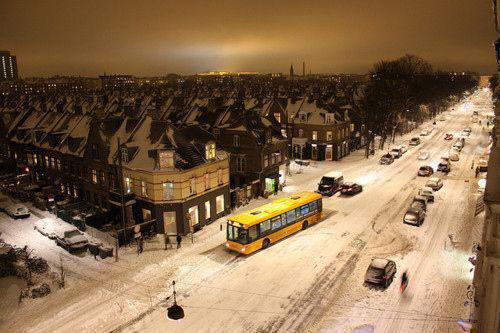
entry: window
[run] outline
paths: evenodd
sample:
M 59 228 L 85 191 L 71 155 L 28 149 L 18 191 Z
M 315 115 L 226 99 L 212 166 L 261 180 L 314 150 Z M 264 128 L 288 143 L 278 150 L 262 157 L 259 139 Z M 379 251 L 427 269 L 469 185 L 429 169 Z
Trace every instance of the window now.
M 270 220 L 266 220 L 266 221 L 260 223 L 259 226 L 259 230 L 261 234 L 263 234 L 270 230 L 271 228 Z
M 312 201 L 314 202 L 309 203 L 309 206 L 310 212 L 315 212 L 317 208 L 317 205 L 316 201 Z
M 274 117 L 277 121 L 277 122 L 281 123 L 281 114 L 279 113 L 274 113 Z
M 287 137 L 287 133 L 286 129 L 281 129 L 281 132 L 282 136 L 286 138 Z
M 275 153 L 276 158 L 276 162 L 278 163 L 281 163 L 282 159 L 281 151 L 280 153 L 279 151 Z
M 173 151 L 160 151 L 159 154 L 159 159 L 160 169 L 168 168 L 172 168 L 174 165 L 174 158 Z
M 307 121 L 307 114 L 303 112 L 301 112 L 299 116 L 300 121 L 305 122 Z
M 205 173 L 204 176 L 204 180 L 205 188 L 206 190 L 210 189 L 210 175 L 209 173 Z
M 255 225 L 253 226 L 251 226 L 248 230 L 249 242 L 251 242 L 258 239 L 258 237 L 257 226 Z
M 264 168 L 267 167 L 268 167 L 269 163 L 269 157 L 266 153 L 264 156 Z
M 326 134 L 326 140 L 329 141 L 333 140 L 333 136 L 332 131 L 327 131 Z
M 173 198 L 173 183 L 171 182 L 165 182 L 161 185 L 163 185 L 163 199 L 165 200 L 169 200 Z
M 215 143 L 210 143 L 205 146 L 206 151 L 206 158 L 207 160 L 214 159 L 216 156 L 216 148 Z
M 271 224 L 272 230 L 275 230 L 281 227 L 281 218 L 280 216 L 276 216 L 278 217 L 271 218 Z
M 295 214 L 297 218 L 300 218 L 302 214 L 301 215 L 301 210 L 300 208 L 296 208 L 295 210 Z
M 104 171 L 100 171 L 100 180 L 102 185 L 106 184 L 105 183 L 105 173 Z
M 285 226 L 287 223 L 286 213 L 282 214 L 281 215 L 282 226 Z
M 223 183 L 223 171 L 222 169 L 218 169 L 217 171 L 218 183 L 220 185 L 224 184 Z
M 34 153 L 33 158 L 34 165 L 38 165 L 38 158 L 36 154 L 35 155 Z
M 61 161 L 60 159 L 56 159 L 56 167 L 58 171 L 61 171 Z M 36 155 L 35 158 L 36 160 Z
M 210 206 L 210 201 L 206 201 L 205 204 L 205 218 L 206 220 L 210 219 L 210 208 L 211 204 Z
M 128 151 L 127 147 L 122 147 L 121 150 L 121 157 L 123 163 L 124 161 L 126 164 L 129 160 Z
M 129 177 L 125 177 L 124 182 L 125 180 L 125 191 L 126 193 L 130 193 L 131 191 L 131 179 Z
M 326 113 L 325 118 L 325 123 L 328 124 L 334 123 L 334 114 L 332 113 Z
M 92 181 L 95 185 L 97 182 L 97 171 L 94 169 L 91 170 L 92 176 Z
M 305 215 L 309 213 L 309 207 L 306 203 L 306 205 L 303 205 L 301 208 L 301 215 Z
M 237 156 L 236 159 L 236 171 L 239 172 L 244 172 L 245 168 L 245 157 L 243 156 Z
M 350 124 L 350 131 L 353 132 L 354 132 L 355 128 L 355 125 L 354 124 Z
M 277 164 L 276 163 L 276 153 L 275 155 L 274 153 L 270 155 L 270 161 L 271 165 Z
M 196 194 L 196 178 L 194 177 L 192 177 L 189 182 L 189 195 L 191 195 Z
M 50 166 L 49 161 L 49 157 L 47 156 L 45 156 L 45 167 L 48 168 Z
M 318 132 L 316 131 L 312 131 L 312 140 L 318 140 Z
M 76 187 L 74 185 L 73 189 L 73 193 L 75 198 L 78 198 L 78 192 Z
M 299 138 L 302 138 L 304 134 L 304 133 L 303 129 L 299 129 L 298 132 Z
M 240 139 L 239 135 L 234 135 L 233 138 L 233 146 L 238 147 L 240 146 Z
M 216 197 L 216 213 L 218 214 L 222 213 L 225 209 L 224 195 L 220 195 Z
M 144 197 L 148 197 L 147 189 L 147 185 L 145 181 L 141 181 L 141 195 Z
M 296 210 L 292 210 L 286 213 L 286 218 L 289 224 L 292 223 L 296 220 L 295 211 Z

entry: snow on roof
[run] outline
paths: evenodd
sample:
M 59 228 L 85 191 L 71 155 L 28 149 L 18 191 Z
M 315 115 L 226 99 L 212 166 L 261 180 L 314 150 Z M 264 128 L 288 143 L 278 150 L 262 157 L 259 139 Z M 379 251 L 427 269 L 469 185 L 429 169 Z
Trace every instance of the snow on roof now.
M 379 258 L 374 258 L 371 263 L 370 266 L 378 269 L 384 269 L 388 263 L 389 261 L 390 260 Z

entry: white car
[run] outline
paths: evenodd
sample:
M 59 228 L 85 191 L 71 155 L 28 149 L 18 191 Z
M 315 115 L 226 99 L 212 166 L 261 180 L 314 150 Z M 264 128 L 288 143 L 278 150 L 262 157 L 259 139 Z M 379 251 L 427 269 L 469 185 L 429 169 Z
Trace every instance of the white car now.
M 441 115 L 439 119 L 441 121 L 445 121 L 446 119 L 447 118 L 443 115 Z
M 418 194 L 421 196 L 426 197 L 429 203 L 430 202 L 434 202 L 434 190 L 430 187 L 424 187 L 420 189 Z
M 418 156 L 417 159 L 420 160 L 426 160 L 428 159 L 430 155 L 428 151 L 421 151 Z
M 6 207 L 5 210 L 6 213 L 13 218 L 17 219 L 20 218 L 26 218 L 30 216 L 30 213 L 28 209 L 24 205 L 20 204 L 14 204 Z
M 420 136 L 425 136 L 429 135 L 429 131 L 427 129 L 423 129 L 420 134 Z
M 407 146 L 405 145 L 401 145 L 399 146 L 401 150 L 401 151 L 403 154 L 407 152 L 408 150 Z
M 453 148 L 454 148 L 458 151 L 460 152 L 462 150 L 463 146 L 462 142 L 460 141 L 456 141 L 453 146 Z
M 437 191 L 443 187 L 443 183 L 441 179 L 436 177 L 432 177 L 428 179 L 425 185 L 426 187 L 430 187 L 431 188 L 435 191 Z
M 445 152 L 441 157 L 442 160 L 448 161 L 450 160 L 450 156 L 448 152 Z
M 469 137 L 470 136 L 470 132 L 466 131 L 462 131 L 461 136 L 464 137 Z

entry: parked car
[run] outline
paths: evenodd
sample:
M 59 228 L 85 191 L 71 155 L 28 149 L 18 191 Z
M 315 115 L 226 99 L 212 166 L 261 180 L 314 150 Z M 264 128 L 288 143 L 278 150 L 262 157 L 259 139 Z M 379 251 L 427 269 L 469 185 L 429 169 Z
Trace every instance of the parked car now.
M 414 207 L 410 207 L 405 214 L 404 218 L 403 219 L 403 223 L 416 226 L 420 226 L 423 224 L 425 217 L 425 211 L 422 209 Z
M 387 288 L 393 280 L 397 270 L 395 262 L 391 260 L 387 259 L 377 258 L 373 258 L 365 274 L 365 281 L 366 283 L 382 285 Z
M 449 161 L 450 157 L 449 152 L 444 152 L 441 156 L 441 160 L 448 161 Z
M 407 146 L 405 145 L 399 145 L 400 151 L 401 149 L 402 154 L 406 153 L 408 150 Z
M 69 252 L 86 250 L 88 245 L 88 241 L 86 237 L 76 228 L 72 228 L 72 229 L 64 231 L 65 234 L 56 236 L 56 241 L 57 245 L 61 246 Z
M 427 202 L 434 202 L 435 198 L 434 195 L 434 191 L 431 187 L 427 187 L 427 186 L 420 189 L 418 195 L 427 198 Z
M 430 166 L 425 165 L 420 167 L 418 172 L 418 176 L 422 176 L 424 177 L 431 176 L 434 172 L 433 168 Z
M 459 161 L 460 157 L 459 158 L 459 154 L 458 152 L 454 150 L 450 150 L 448 154 L 449 156 L 449 160 L 453 161 L 454 162 Z
M 343 173 L 334 171 L 330 172 L 323 176 L 319 184 L 318 183 L 318 188 L 317 193 L 324 195 L 332 196 L 337 192 L 341 190 L 341 186 L 343 183 Z
M 363 186 L 356 183 L 350 182 L 346 182 L 342 184 L 341 189 L 341 194 L 346 195 L 353 195 L 362 192 L 363 188 L 361 187 Z
M 12 205 L 7 205 L 5 208 L 5 212 L 10 216 L 15 219 L 22 218 L 26 218 L 30 216 L 30 213 L 27 207 L 21 204 L 10 204 Z
M 454 139 L 453 138 L 453 134 L 449 133 L 447 133 L 446 132 L 445 137 L 444 139 L 449 141 L 450 140 Z
M 417 158 L 419 160 L 426 160 L 428 159 L 430 155 L 428 151 L 421 150 Z
M 432 177 L 428 179 L 425 185 L 427 187 L 429 187 L 436 191 L 440 190 L 443 186 L 443 183 L 441 179 L 437 177 Z
M 441 115 L 439 119 L 441 121 L 445 121 L 446 119 L 447 118 L 443 115 Z
M 462 131 L 461 136 L 464 137 L 469 137 L 470 136 L 470 132 L 464 131 Z
M 469 127 L 466 128 L 465 129 L 464 127 L 463 132 L 468 132 L 470 135 L 471 131 L 471 128 Z
M 420 144 L 421 142 L 420 138 L 416 137 L 414 137 L 410 139 L 409 144 L 411 146 L 416 146 Z
M 458 140 L 454 143 L 453 148 L 460 152 L 462 150 L 463 146 L 462 142 L 459 140 Z
M 416 195 L 413 199 L 412 204 L 409 206 L 423 209 L 425 212 L 427 209 L 427 205 L 428 199 L 426 196 Z
M 426 136 L 430 134 L 430 131 L 426 129 L 423 129 L 420 134 L 420 136 Z
M 394 147 L 394 149 L 393 147 L 389 153 L 390 154 L 396 159 L 402 156 L 402 151 L 400 147 Z
M 479 171 L 482 172 L 486 172 L 488 168 L 488 162 L 489 158 L 488 155 L 484 155 L 480 157 L 479 156 L 478 163 Z
M 443 172 L 447 173 L 451 171 L 450 162 L 445 160 L 442 160 L 438 165 L 437 170 Z
M 380 164 L 382 164 L 386 165 L 390 164 L 394 162 L 394 156 L 389 153 L 387 153 L 382 156 L 380 160 Z

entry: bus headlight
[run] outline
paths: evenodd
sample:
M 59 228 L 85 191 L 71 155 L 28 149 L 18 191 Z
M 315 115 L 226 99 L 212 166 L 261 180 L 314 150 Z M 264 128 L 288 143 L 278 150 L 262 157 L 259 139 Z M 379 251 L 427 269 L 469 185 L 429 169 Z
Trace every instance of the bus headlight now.
M 226 248 L 229 248 L 229 243 L 226 242 L 225 245 Z
M 246 251 L 246 247 L 242 247 L 244 248 L 241 248 L 240 252 L 242 252 Z

